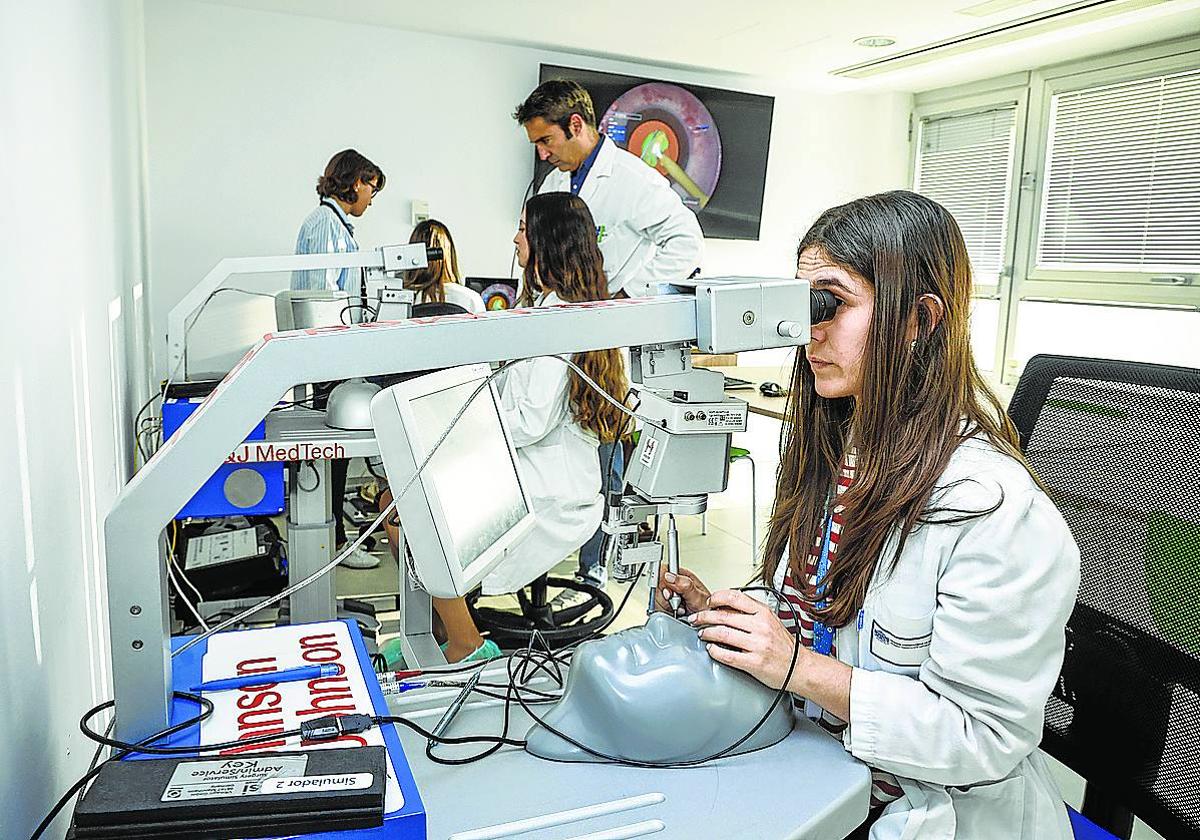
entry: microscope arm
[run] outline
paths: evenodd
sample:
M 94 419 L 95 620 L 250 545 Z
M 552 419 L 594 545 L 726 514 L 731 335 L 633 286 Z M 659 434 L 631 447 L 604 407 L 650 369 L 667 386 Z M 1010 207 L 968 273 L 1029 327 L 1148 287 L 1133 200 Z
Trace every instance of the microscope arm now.
M 692 371 L 682 348 L 694 341 L 706 352 L 797 346 L 807 342 L 810 300 L 809 286 L 802 281 L 741 278 L 711 278 L 693 281 L 694 294 L 573 304 L 551 307 L 303 330 L 268 335 L 244 356 L 196 411 L 119 494 L 105 522 L 105 548 L 108 570 L 109 617 L 118 738 L 135 742 L 168 726 L 172 682 L 163 529 L 286 391 L 297 384 L 620 347 L 642 347 L 648 372 L 669 377 L 685 372 L 701 386 L 695 395 L 708 399 L 711 384 L 704 371 Z M 648 474 L 643 486 L 653 489 L 678 479 L 678 471 L 662 471 L 660 462 L 647 457 L 638 461 Z M 659 408 L 680 415 L 647 436 L 664 435 L 671 422 L 682 423 L 685 435 L 697 421 L 660 400 Z M 292 257 L 263 259 L 260 270 L 323 266 L 291 264 Z M 403 264 L 403 245 L 389 258 L 387 249 L 381 250 L 384 271 Z M 356 254 L 309 257 L 312 261 L 361 258 Z
M 294 271 L 355 268 L 391 274 L 428 265 L 428 259 L 441 258 L 440 249 L 428 249 L 421 243 L 388 246 L 364 251 L 321 254 L 226 258 L 222 260 L 169 311 L 167 327 L 167 371 L 172 374 L 183 372 L 182 364 L 185 357 L 188 322 L 204 304 L 211 294 L 223 287 L 226 281 L 235 275 L 274 273 L 289 274 Z
M 695 300 L 687 295 L 490 313 L 483 316 L 461 315 L 270 334 L 244 356 L 207 399 L 119 494 L 105 522 L 105 545 L 108 568 L 109 614 L 118 737 L 129 742 L 138 740 L 167 726 L 171 680 L 171 659 L 162 530 L 286 391 L 297 384 L 552 354 L 571 353 L 652 342 L 686 342 L 696 338 Z

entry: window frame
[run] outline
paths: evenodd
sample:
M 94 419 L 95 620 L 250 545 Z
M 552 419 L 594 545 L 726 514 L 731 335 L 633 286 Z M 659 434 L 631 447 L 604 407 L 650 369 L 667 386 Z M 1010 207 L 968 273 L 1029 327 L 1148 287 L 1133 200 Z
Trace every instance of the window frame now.
M 1024 212 L 1018 214 L 1027 224 L 1021 233 L 1020 290 L 1023 297 L 1049 298 L 1095 302 L 1200 307 L 1200 271 L 1179 275 L 1164 272 L 1081 269 L 1050 269 L 1037 267 L 1037 249 L 1045 184 L 1052 99 L 1058 94 L 1200 68 L 1200 39 L 1187 39 L 1160 45 L 1159 55 L 1146 55 L 1146 48 L 1122 55 L 1119 61 L 1092 59 L 1063 65 L 1034 73 L 1031 82 L 1030 116 L 1025 144 L 1030 165 L 1022 172 Z M 1154 278 L 1184 276 L 1185 283 L 1177 286 Z
M 1180 285 L 1153 280 L 1157 277 L 1177 276 L 1154 272 L 1037 269 L 1036 261 L 1052 97 L 1058 93 L 1200 68 L 1200 38 L 1194 35 L 968 84 L 915 93 L 909 128 L 910 161 L 908 184 L 914 188 L 919 145 L 915 136 L 920 120 L 933 116 L 948 116 L 1017 101 L 1014 169 L 1006 245 L 1008 257 L 998 285 L 973 289 L 973 298 L 1000 300 L 994 371 L 1004 385 L 1014 385 L 1022 370 L 1014 356 L 1019 308 L 1022 301 L 1094 304 L 1200 312 L 1200 273 L 1184 274 L 1185 282 Z
M 992 300 L 1001 302 L 992 370 L 998 373 L 1003 371 L 1007 313 L 1009 308 L 1003 304 L 1011 292 L 1016 244 L 1018 202 L 1020 193 L 1020 175 L 1024 158 L 1029 87 L 1029 73 L 1019 73 L 980 83 L 918 94 L 914 99 L 909 131 L 910 153 L 908 183 L 914 190 L 920 154 L 920 126 L 924 120 L 961 116 L 1015 105 L 1014 122 L 1014 144 L 1008 196 L 1009 205 L 1007 229 L 1004 233 L 1003 259 L 998 283 L 973 284 L 972 299 Z

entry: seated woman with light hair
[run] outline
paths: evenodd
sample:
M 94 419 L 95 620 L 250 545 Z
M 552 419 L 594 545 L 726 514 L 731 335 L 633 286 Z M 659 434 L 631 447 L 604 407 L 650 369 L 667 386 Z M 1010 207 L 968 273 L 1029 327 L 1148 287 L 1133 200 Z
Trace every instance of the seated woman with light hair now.
M 458 256 L 453 238 L 445 224 L 435 219 L 426 219 L 415 227 L 410 237 L 410 243 L 422 243 L 428 248 L 440 248 L 443 255 L 437 259 L 429 259 L 426 267 L 407 271 L 404 280 L 404 287 L 417 293 L 415 303 L 448 303 L 460 306 L 467 312 L 481 314 L 487 311 L 482 298 L 478 293 L 464 285 L 458 263 Z

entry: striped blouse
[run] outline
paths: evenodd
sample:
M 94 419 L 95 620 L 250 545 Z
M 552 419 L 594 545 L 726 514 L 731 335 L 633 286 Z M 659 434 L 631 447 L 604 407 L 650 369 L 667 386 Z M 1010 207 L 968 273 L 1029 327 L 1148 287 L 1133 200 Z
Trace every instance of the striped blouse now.
M 801 587 L 797 586 L 789 564 L 781 563 L 775 577 L 775 588 L 782 593 L 787 603 L 777 603 L 776 613 L 786 628 L 794 634 L 799 633 L 801 644 L 808 649 L 814 647 L 814 620 L 803 597 Z M 831 656 L 851 666 L 858 666 L 858 627 L 852 623 L 835 633 Z M 872 768 L 871 808 L 875 808 L 901 797 L 903 793 L 894 775 Z M 808 701 L 805 710 L 821 727 L 840 738 L 847 727 L 846 722 Z M 829 566 L 836 562 L 837 548 L 844 525 L 844 507 L 835 501 L 832 516 L 829 553 Z M 852 449 L 846 455 L 839 474 L 837 485 L 837 496 L 843 494 L 853 481 L 856 467 L 856 454 Z M 821 533 L 810 551 L 806 561 L 804 573 L 810 586 L 816 586 L 818 565 L 823 537 Z M 837 643 L 843 641 L 844 649 L 839 651 Z
M 298 233 L 295 249 L 295 254 L 315 254 L 357 252 L 359 248 L 353 236 L 353 226 L 340 206 L 332 199 L 326 198 L 306 217 Z M 292 272 L 290 287 L 294 290 L 345 290 L 354 295 L 360 293 L 359 284 L 361 270 L 356 268 L 334 268 L 296 271 Z

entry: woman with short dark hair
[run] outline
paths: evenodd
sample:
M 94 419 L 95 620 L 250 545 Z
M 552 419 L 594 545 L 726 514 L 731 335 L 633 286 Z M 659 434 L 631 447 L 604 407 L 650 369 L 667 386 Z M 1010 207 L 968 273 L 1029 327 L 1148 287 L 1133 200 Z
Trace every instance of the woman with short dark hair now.
M 386 179 L 381 169 L 354 149 L 346 149 L 334 155 L 317 181 L 318 206 L 305 218 L 297 237 L 295 254 L 351 253 L 360 250 L 353 236 L 354 227 L 348 219 L 360 217 L 372 203 L 374 197 L 384 186 Z M 361 303 L 362 273 L 360 269 L 333 268 L 295 271 L 291 275 L 291 290 L 343 290 L 349 293 L 351 305 Z M 336 459 L 331 462 L 331 479 L 337 546 L 342 546 L 347 538 L 342 502 L 347 484 L 348 459 Z M 357 569 L 369 569 L 379 566 L 379 559 L 358 547 L 341 561 L 342 566 Z M 314 383 L 315 406 L 322 406 L 334 383 Z
M 317 181 L 318 205 L 305 219 L 298 233 L 295 254 L 351 253 L 359 250 L 353 234 L 354 228 L 349 218 L 362 216 L 387 181 L 381 169 L 354 149 L 346 149 L 334 155 Z M 296 271 L 292 273 L 291 286 L 292 290 L 346 290 L 352 295 L 362 294 L 358 284 L 362 273 L 357 269 L 335 269 Z

